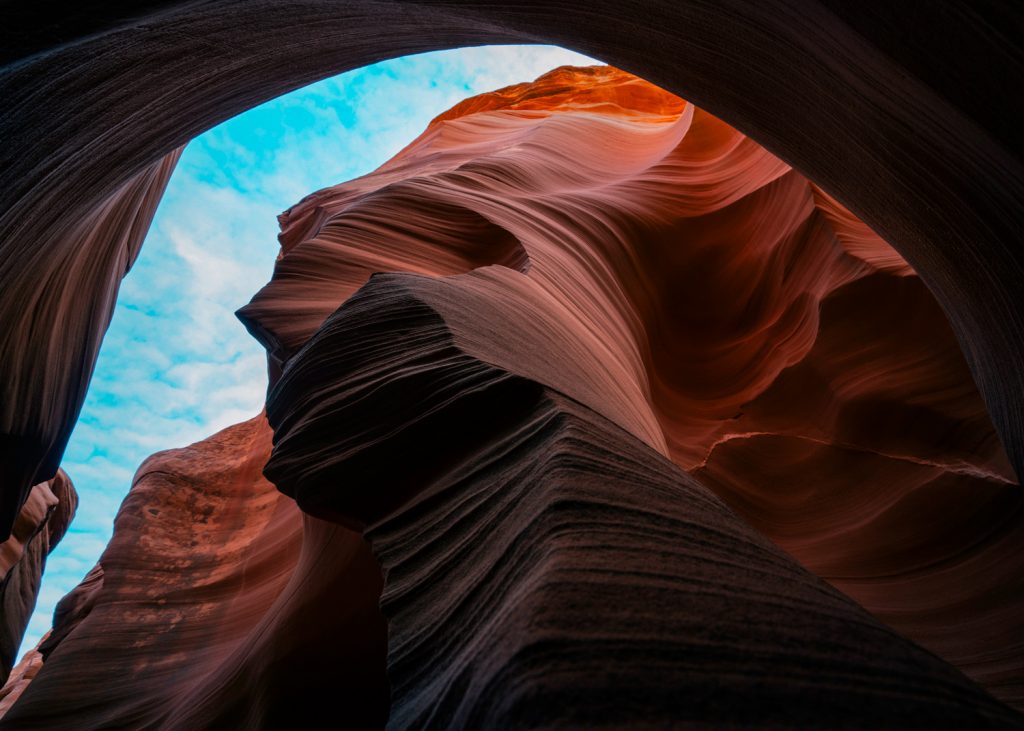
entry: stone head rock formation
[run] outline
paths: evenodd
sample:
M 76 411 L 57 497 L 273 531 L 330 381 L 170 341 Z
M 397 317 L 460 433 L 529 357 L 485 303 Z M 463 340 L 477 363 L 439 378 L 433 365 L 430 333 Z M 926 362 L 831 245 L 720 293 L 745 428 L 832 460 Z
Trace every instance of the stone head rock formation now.
M 281 251 L 273 278 L 238 315 L 267 350 L 272 380 L 267 413 L 189 447 L 156 454 L 141 466 L 98 567 L 58 607 L 52 632 L 14 675 L 0 726 L 15 728 L 157 728 L 278 727 L 341 712 L 351 725 L 401 728 L 662 725 L 676 720 L 738 726 L 1020 727 L 1024 702 L 1020 539 L 1024 524 L 1020 487 L 944 312 L 906 260 L 834 198 L 745 135 L 690 102 L 613 67 L 564 68 L 523 84 L 468 99 L 435 119 L 424 133 L 374 173 L 312 194 L 279 216 Z

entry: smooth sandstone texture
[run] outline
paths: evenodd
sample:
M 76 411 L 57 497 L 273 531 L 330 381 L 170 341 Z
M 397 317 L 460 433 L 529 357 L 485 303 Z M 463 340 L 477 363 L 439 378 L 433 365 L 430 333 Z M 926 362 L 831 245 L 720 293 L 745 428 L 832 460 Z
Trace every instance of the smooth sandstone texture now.
M 662 455 L 583 405 L 536 383 L 478 360 L 460 349 L 450 323 L 423 295 L 432 291 L 452 309 L 476 310 L 481 292 L 463 285 L 473 274 L 439 281 L 408 274 L 376 276 L 330 318 L 296 357 L 268 399 L 268 417 L 275 431 L 275 448 L 265 473 L 306 511 L 335 521 L 362 524 L 385 575 L 381 607 L 388 621 L 389 728 L 662 728 L 685 723 L 718 728 L 1018 728 L 1023 720 L 942 661 L 884 626 L 751 529 L 707 490 Z
M 478 722 L 589 724 L 688 719 L 737 724 L 942 726 L 1020 723 L 953 669 L 885 627 L 762 539 L 682 469 L 691 471 L 748 521 L 893 626 L 940 654 L 1004 699 L 1020 702 L 1020 575 L 1011 549 L 1020 529 L 1018 487 L 943 314 L 905 261 L 835 200 L 734 129 L 692 105 L 620 71 L 571 68 L 458 105 L 376 173 L 311 196 L 282 215 L 282 255 L 273 279 L 240 314 L 282 374 L 270 403 L 277 449 L 266 472 L 311 518 L 257 475 L 270 452 L 266 425 L 258 418 L 189 448 L 156 455 L 140 471 L 100 566 L 61 606 L 35 677 L 4 721 L 13 728 L 269 726 L 342 706 L 353 724 L 381 724 L 388 713 L 387 656 L 394 726 Z M 358 530 L 366 527 L 388 576 L 384 598 L 391 634 L 377 608 L 382 578 Z M 727 563 L 717 579 L 708 567 L 740 553 L 764 572 Z M 379 269 L 404 269 L 422 276 L 377 277 L 351 297 Z M 467 595 L 458 620 L 450 601 Z M 687 656 L 713 674 L 684 668 Z
M 474 357 L 542 383 L 587 405 L 697 476 L 758 529 L 881 618 L 953 663 L 1005 700 L 1024 705 L 1024 554 L 1013 549 L 1024 530 L 1024 499 L 941 309 L 906 262 L 856 217 L 784 163 L 723 122 L 644 81 L 607 67 L 558 69 L 537 80 L 467 100 L 437 118 L 421 136 L 374 173 L 309 196 L 280 216 L 282 252 L 273 279 L 239 314 L 279 368 L 375 270 L 397 270 L 444 276 L 485 264 L 459 285 L 477 294 L 473 308 L 450 307 L 444 294 L 423 295 L 449 322 L 460 348 Z
M 139 172 L 77 220 L 63 220 L 60 228 L 25 233 L 20 254 L 6 248 L 0 260 L 0 324 L 0 382 L 3 390 L 0 403 L 0 535 L 5 538 L 30 486 L 54 476 L 85 396 L 102 338 L 111 318 L 120 281 L 134 263 L 166 185 L 182 150 L 174 150 Z M 53 201 L 51 211 L 66 210 L 62 201 Z
M 1024 256 L 1019 243 L 1024 226 L 1024 167 L 1017 100 L 1024 75 L 1024 27 L 1017 2 L 957 0 L 937 4 L 767 0 L 763 2 L 680 0 L 600 0 L 578 5 L 535 0 L 383 0 L 248 2 L 243 13 L 233 0 L 114 2 L 68 10 L 62 2 L 46 1 L 5 8 L 0 57 L 0 172 L 0 385 L 0 428 L 3 460 L 0 538 L 4 537 L 30 486 L 53 476 L 78 411 L 109 309 L 129 257 L 108 256 L 110 243 L 134 225 L 127 222 L 99 238 L 85 235 L 112 200 L 194 136 L 249 107 L 317 79 L 388 57 L 471 44 L 545 41 L 581 51 L 657 83 L 727 121 L 804 173 L 888 240 L 913 266 L 945 311 L 1018 476 L 1024 464 Z M 76 261 L 91 262 L 95 273 L 84 278 Z

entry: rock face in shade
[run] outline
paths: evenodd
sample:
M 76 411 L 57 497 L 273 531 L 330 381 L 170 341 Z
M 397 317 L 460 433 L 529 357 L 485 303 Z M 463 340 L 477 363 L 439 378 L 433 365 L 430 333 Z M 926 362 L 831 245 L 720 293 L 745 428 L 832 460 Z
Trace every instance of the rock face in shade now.
M 381 574 L 363 539 L 356 533 L 307 517 L 260 475 L 270 451 L 271 433 L 262 415 L 188 447 L 155 454 L 142 465 L 115 522 L 114 535 L 97 568 L 56 608 L 54 629 L 38 648 L 45 662 L 2 722 L 7 728 L 138 728 L 164 724 L 172 728 L 281 727 L 287 722 L 310 722 L 347 704 L 355 726 L 380 725 L 387 714 L 387 686 L 383 674 L 385 628 L 377 606 Z
M 577 401 L 468 355 L 434 301 L 473 313 L 483 297 L 470 274 L 442 281 L 407 275 L 376 276 L 325 323 L 286 371 L 267 403 L 276 445 L 265 472 L 308 513 L 363 526 L 386 578 L 381 605 L 388 622 L 388 674 L 391 685 L 389 728 L 662 728 L 681 723 L 712 727 L 927 728 L 1018 727 L 1022 719 L 942 661 L 871 618 L 861 607 L 797 565 L 664 456 Z
M 763 539 L 745 520 L 899 631 L 926 645 L 1002 698 L 1020 704 L 1020 576 L 1012 550 L 1020 523 L 1019 490 L 942 312 L 905 261 L 836 201 L 740 133 L 700 109 L 620 71 L 560 68 L 537 81 L 468 100 L 437 119 L 421 137 L 374 174 L 312 195 L 282 216 L 282 253 L 273 280 L 239 313 L 281 372 L 269 405 L 277 444 L 266 473 L 298 506 L 258 475 L 270 452 L 268 427 L 258 418 L 190 447 L 157 455 L 141 468 L 100 565 L 58 608 L 54 630 L 39 649 L 45 664 L 3 720 L 13 728 L 273 726 L 343 709 L 354 725 L 384 723 L 390 679 L 393 727 L 446 723 L 583 725 L 691 720 L 723 725 L 1013 726 L 1021 720 L 953 668 L 882 624 Z M 366 528 L 387 578 L 379 614 L 380 571 L 358 531 Z M 368 277 L 387 268 L 410 274 Z
M 31 486 L 54 476 L 82 404 L 102 339 L 111 318 L 120 281 L 134 263 L 166 185 L 180 154 L 179 148 L 143 169 L 103 200 L 85 216 L 32 241 L 32 249 L 21 257 L 4 256 L 0 263 L 3 294 L 0 300 L 0 382 L 3 390 L 0 403 L 0 538 L 5 537 Z
M 34 486 L 15 520 L 10 537 L 0 545 L 0 673 L 5 682 L 17 660 L 16 654 L 35 606 L 48 554 L 61 540 L 72 520 L 77 506 L 77 495 L 71 481 L 63 470 L 59 470 L 53 479 Z
M 280 216 L 282 252 L 273 279 L 239 314 L 280 366 L 373 271 L 389 269 L 445 276 L 489 263 L 462 284 L 479 294 L 473 309 L 450 308 L 442 296 L 432 303 L 452 324 L 460 348 L 480 359 L 531 378 L 587 405 L 702 479 L 735 510 L 808 567 L 1008 701 L 1024 704 L 1024 559 L 1015 546 L 1024 530 L 1024 499 L 942 311 L 906 262 L 856 217 L 788 166 L 718 119 L 628 74 L 597 68 L 556 70 L 535 81 L 470 99 L 439 116 L 424 134 L 373 174 L 313 194 Z

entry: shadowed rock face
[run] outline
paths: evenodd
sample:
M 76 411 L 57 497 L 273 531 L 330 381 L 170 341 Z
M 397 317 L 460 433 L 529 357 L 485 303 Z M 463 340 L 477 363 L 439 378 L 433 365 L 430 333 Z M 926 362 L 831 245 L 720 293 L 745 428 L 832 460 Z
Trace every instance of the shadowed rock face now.
M 295 352 L 377 267 L 445 276 L 474 262 L 504 264 L 478 270 L 459 285 L 477 294 L 472 308 L 451 307 L 443 294 L 424 295 L 449 323 L 460 348 L 479 359 L 530 378 L 589 406 L 700 478 L 737 512 L 811 569 L 1008 700 L 1024 702 L 1024 659 L 1015 639 L 1024 631 L 1024 559 L 1012 548 L 1024 527 L 1024 499 L 942 311 L 906 262 L 856 217 L 792 169 L 720 120 L 645 82 L 611 68 L 559 69 L 535 81 L 466 100 L 437 118 L 425 133 L 375 173 L 313 194 L 281 216 L 282 253 L 273 279 L 239 314 L 277 357 Z M 467 237 L 457 226 L 475 220 L 488 221 L 487 236 Z M 511 241 L 518 257 L 530 266 L 508 265 Z M 380 407 L 374 401 L 364 417 L 372 423 Z M 299 471 L 319 471 L 313 459 Z
M 271 435 L 261 416 L 189 448 L 158 454 L 141 467 L 98 569 L 59 606 L 42 667 L 4 720 L 15 727 L 271 725 L 344 707 L 355 723 L 382 724 L 390 709 L 392 726 L 708 722 L 722 724 L 957 726 L 1021 721 L 953 668 L 885 626 L 805 569 L 811 570 L 1008 702 L 1021 703 L 1019 538 L 1020 490 L 943 312 L 905 261 L 835 199 L 732 127 L 661 89 L 612 68 L 559 69 L 535 81 L 468 100 L 436 119 L 422 136 L 372 175 L 312 194 L 281 216 L 282 251 L 273 279 L 239 314 L 269 353 L 275 385 L 268 406 L 275 447 L 263 479 Z M 757 534 L 772 538 L 805 568 Z
M 362 525 L 386 576 L 381 607 L 388 620 L 388 670 L 392 700 L 388 728 L 662 727 L 683 721 L 722 727 L 868 727 L 890 725 L 909 728 L 1016 727 L 1021 718 L 987 696 L 952 668 L 882 625 L 757 534 L 708 491 L 660 454 L 581 404 L 540 385 L 471 357 L 459 348 L 451 324 L 431 303 L 440 300 L 452 309 L 475 311 L 480 291 L 464 285 L 473 275 L 438 281 L 405 274 L 375 277 L 324 324 L 287 370 L 268 402 L 276 448 L 265 472 L 307 512 Z

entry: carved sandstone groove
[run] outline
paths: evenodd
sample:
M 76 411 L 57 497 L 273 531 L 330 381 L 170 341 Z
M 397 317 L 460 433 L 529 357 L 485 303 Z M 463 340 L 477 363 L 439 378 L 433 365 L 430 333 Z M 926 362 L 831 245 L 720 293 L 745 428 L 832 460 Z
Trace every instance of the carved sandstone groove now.
M 98 573 L 66 599 L 47 645 L 48 660 L 8 717 L 14 727 L 201 727 L 283 723 L 339 700 L 355 722 L 380 723 L 386 712 L 384 625 L 376 606 L 381 580 L 364 541 L 349 528 L 367 526 L 388 574 L 384 605 L 392 620 L 393 725 L 485 720 L 579 722 L 570 712 L 601 721 L 691 717 L 746 724 L 754 711 L 738 697 L 760 697 L 759 717 L 782 725 L 898 721 L 902 726 L 1020 721 L 954 670 L 882 625 L 763 540 L 679 468 L 688 469 L 799 560 L 1011 701 L 1019 698 L 1020 573 L 1007 555 L 1019 525 L 1019 491 L 942 313 L 904 261 L 836 201 L 740 133 L 679 98 L 612 68 L 568 69 L 458 105 L 375 174 L 312 195 L 282 216 L 282 253 L 274 279 L 241 314 L 283 371 L 270 404 L 278 446 L 267 472 L 315 518 L 305 517 L 256 474 L 268 451 L 266 427 L 254 421 L 153 460 L 141 472 Z M 674 647 L 665 677 L 693 692 L 685 709 L 639 661 L 660 656 L 657 646 Z M 348 300 L 377 266 L 448 275 L 488 265 L 454 277 L 380 276 Z M 713 681 L 681 667 L 689 655 L 714 668 Z M 578 577 L 580 605 L 564 594 L 563 574 Z M 621 649 L 623 686 L 592 670 L 614 668 Z M 595 710 L 567 702 L 574 689 L 595 697 Z M 813 711 L 780 701 L 802 687 Z M 105 658 L 94 678 L 80 675 L 91 657 Z M 726 581 L 716 590 L 709 566 L 722 564 Z M 574 656 L 572 637 L 598 640 Z M 551 629 L 557 651 L 537 656 Z M 811 644 L 788 633 L 806 625 Z
M 751 530 L 707 490 L 654 450 L 596 413 L 550 389 L 477 360 L 460 350 L 443 316 L 420 295 L 440 288 L 449 307 L 473 308 L 477 295 L 461 276 L 441 281 L 406 275 L 376 276 L 326 322 L 294 359 L 268 400 L 268 417 L 275 430 L 275 450 L 265 472 L 309 513 L 368 527 L 367 535 L 386 575 L 381 607 L 388 619 L 388 670 L 393 696 L 388 728 L 661 727 L 682 721 L 725 727 L 851 727 L 893 725 L 908 728 L 1017 727 L 1021 718 L 993 700 L 951 667 L 884 626 Z
M 82 404 L 103 337 L 112 315 L 120 281 L 134 263 L 181 149 L 176 149 L 144 168 L 79 219 L 62 221 L 63 228 L 47 230 L 43 238 L 31 238 L 31 246 L 18 257 L 0 256 L 0 280 L 3 284 L 0 300 L 0 379 L 3 391 L 0 406 L 0 536 L 4 539 L 31 485 L 53 478 Z
M 391 269 L 443 276 L 483 265 L 459 285 L 477 292 L 473 308 L 450 307 L 443 295 L 423 294 L 448 321 L 461 350 L 486 362 L 532 379 L 587 405 L 699 477 L 745 519 L 888 623 L 953 663 L 1009 703 L 1024 704 L 1024 653 L 1016 639 L 1024 634 L 1024 553 L 1012 549 L 1024 529 L 1024 499 L 944 314 L 910 266 L 864 223 L 776 157 L 718 119 L 649 83 L 609 67 L 565 68 L 537 79 L 466 100 L 435 119 L 424 133 L 374 173 L 313 193 L 280 216 L 282 251 L 272 280 L 238 315 L 265 344 L 279 368 L 375 270 Z M 529 259 L 529 268 L 510 262 L 510 250 Z

